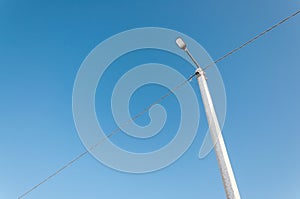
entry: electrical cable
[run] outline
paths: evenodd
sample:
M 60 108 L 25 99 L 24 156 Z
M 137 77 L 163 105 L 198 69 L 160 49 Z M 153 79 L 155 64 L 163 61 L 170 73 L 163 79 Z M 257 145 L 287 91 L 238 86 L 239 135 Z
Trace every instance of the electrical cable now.
M 80 154 L 60 168 L 43 180 L 28 190 L 18 197 L 18 199 L 20 199 L 24 197 L 31 192 L 52 178 L 58 174 L 71 165 L 84 156 L 89 153 L 89 151 L 100 145 L 102 143 L 115 134 L 121 131 L 121 130 L 120 126 L 112 131 L 104 138 L 94 145 L 88 150 L 87 150 Z M 298 14 L 300 13 L 300 9 L 292 14 L 285 18 L 266 30 L 247 41 L 240 46 L 232 50 L 216 60 L 211 63 L 207 65 L 202 69 L 203 71 L 233 54 L 249 44 L 253 42 L 262 36 L 294 17 Z M 192 75 L 186 80 L 180 84 L 179 84 L 158 99 L 143 110 L 122 124 L 123 127 L 134 121 L 146 112 L 152 108 L 155 104 L 159 103 L 172 94 L 181 87 L 188 82 L 195 76 L 196 76 L 196 73 Z

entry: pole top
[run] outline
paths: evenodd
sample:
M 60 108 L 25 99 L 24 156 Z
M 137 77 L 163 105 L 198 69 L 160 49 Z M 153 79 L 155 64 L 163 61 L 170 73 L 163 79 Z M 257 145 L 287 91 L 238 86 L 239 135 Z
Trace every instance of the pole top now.
M 195 72 L 195 73 L 197 77 L 204 76 L 206 78 L 205 72 L 204 72 L 202 68 L 197 68 Z

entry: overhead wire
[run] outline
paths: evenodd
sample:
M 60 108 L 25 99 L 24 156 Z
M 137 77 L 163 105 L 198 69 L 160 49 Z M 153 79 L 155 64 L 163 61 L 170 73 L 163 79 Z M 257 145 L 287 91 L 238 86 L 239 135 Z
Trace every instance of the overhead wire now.
M 64 170 L 83 157 L 87 154 L 92 150 L 101 144 L 115 134 L 121 131 L 121 127 L 118 127 L 109 133 L 106 137 L 102 139 L 96 144 L 91 147 L 87 150 L 78 155 L 70 161 L 54 172 L 46 178 L 28 190 L 18 197 L 18 199 L 20 199 L 24 197 L 31 192 Z M 252 38 L 241 45 L 239 47 L 235 48 L 216 60 L 205 66 L 202 70 L 206 70 L 210 67 L 228 57 L 256 40 L 277 27 L 294 17 L 298 14 L 300 13 L 300 9 L 287 17 L 283 19 L 269 28 Z M 159 98 L 147 107 L 141 111 L 131 118 L 124 122 L 121 126 L 123 127 L 129 124 L 134 121 L 146 112 L 150 110 L 154 105 L 159 103 L 171 95 L 177 90 L 192 79 L 197 74 L 195 73 L 192 75 L 187 79 L 170 90 L 164 95 Z
M 115 134 L 121 131 L 121 126 L 124 127 L 134 121 L 148 111 L 155 105 L 159 103 L 166 98 L 171 95 L 177 90 L 192 79 L 196 74 L 193 74 L 187 79 L 180 84 L 179 84 L 162 96 L 148 106 L 144 109 L 123 123 L 117 128 L 112 131 L 105 137 L 85 151 L 78 155 L 70 161 L 57 170 L 46 178 L 28 190 L 18 197 L 18 199 L 22 198 L 43 184 L 61 172 L 65 169 L 84 156 L 90 151 L 91 151 L 98 146 L 111 137 Z
M 295 16 L 300 13 L 300 10 L 298 10 L 287 17 L 283 19 L 269 28 L 252 38 L 247 41 L 241 45 L 239 47 L 235 48 L 224 55 L 211 63 L 205 66 L 202 70 L 205 70 L 217 63 L 221 61 L 234 53 L 238 51 L 249 44 L 253 42 L 262 36 L 279 26 Z

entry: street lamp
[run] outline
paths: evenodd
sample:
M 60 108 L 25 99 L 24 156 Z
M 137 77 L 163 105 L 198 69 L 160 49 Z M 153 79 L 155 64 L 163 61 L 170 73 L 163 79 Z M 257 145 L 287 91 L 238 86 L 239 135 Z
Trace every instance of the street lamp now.
M 226 194 L 226 199 L 240 199 L 239 191 L 237 186 L 232 168 L 230 162 L 227 152 L 219 124 L 214 107 L 210 93 L 208 87 L 205 74 L 200 66 L 188 50 L 186 45 L 181 38 L 177 38 L 176 43 L 178 47 L 184 50 L 193 61 L 197 67 L 196 72 L 198 82 L 204 106 L 212 140 L 214 144 L 214 148 L 222 178 L 223 183 Z

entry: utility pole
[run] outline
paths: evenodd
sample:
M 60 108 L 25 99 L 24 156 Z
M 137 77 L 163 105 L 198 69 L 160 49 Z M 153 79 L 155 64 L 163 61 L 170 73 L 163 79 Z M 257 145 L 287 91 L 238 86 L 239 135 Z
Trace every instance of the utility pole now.
M 197 66 L 196 73 L 199 86 L 204 106 L 212 140 L 214 144 L 214 148 L 222 178 L 223 183 L 226 194 L 226 199 L 240 199 L 239 191 L 237 186 L 232 168 L 230 162 L 227 152 L 219 124 L 214 107 L 210 93 L 208 87 L 205 74 L 200 66 L 188 50 L 186 45 L 181 38 L 176 38 L 176 42 L 179 47 L 185 51 L 195 64 Z

